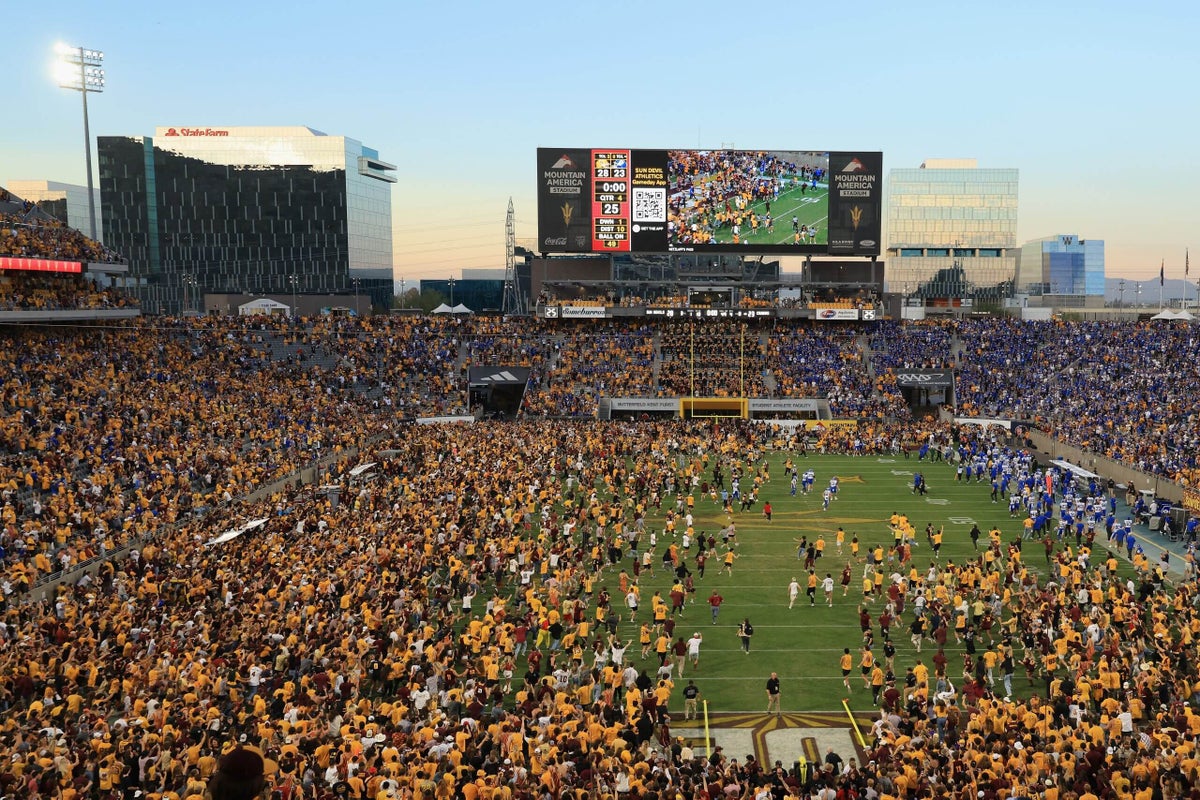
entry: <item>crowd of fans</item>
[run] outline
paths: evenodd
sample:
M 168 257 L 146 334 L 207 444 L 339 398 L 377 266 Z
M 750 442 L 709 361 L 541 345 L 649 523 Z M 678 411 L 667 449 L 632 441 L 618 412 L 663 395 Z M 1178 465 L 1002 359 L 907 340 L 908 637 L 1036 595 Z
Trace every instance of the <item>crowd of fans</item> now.
M 861 757 L 818 765 L 803 775 L 715 753 L 700 757 L 670 732 L 683 698 L 669 668 L 652 675 L 627 647 L 632 630 L 618 577 L 665 519 L 655 500 L 674 505 L 719 472 L 767 481 L 759 465 L 777 434 L 745 423 L 677 422 L 625 424 L 557 420 L 450 426 L 401 425 L 379 444 L 390 449 L 370 483 L 352 478 L 355 459 L 341 458 L 317 482 L 341 486 L 340 500 L 292 486 L 257 502 L 226 501 L 197 516 L 177 515 L 154 539 L 37 605 L 6 597 L 0 646 L 0 779 L 5 795 L 199 800 L 225 754 L 250 746 L 266 754 L 271 797 L 286 798 L 825 798 L 1195 797 L 1200 781 L 1195 746 L 1200 734 L 1199 618 L 1190 584 L 1173 590 L 1148 566 L 1132 582 L 1118 577 L 1100 542 L 1050 541 L 1040 578 L 1028 565 L 1042 558 L 1040 545 L 997 531 L 983 534 L 978 557 L 960 564 L 905 559 L 919 536 L 901 514 L 893 518 L 898 564 L 871 553 L 870 575 L 893 570 L 899 579 L 865 582 L 861 639 L 848 645 L 882 654 L 864 681 L 882 711 Z M 192 331 L 190 351 L 160 339 L 134 350 L 100 377 L 115 401 L 122 372 L 146 362 L 131 419 L 119 404 L 101 415 L 116 448 L 135 439 L 146 444 L 141 491 L 145 503 L 182 494 L 150 485 L 151 474 L 188 465 L 188 428 L 237 423 L 239 393 L 263 392 L 261 363 L 277 334 L 293 368 L 312 377 L 325 371 L 304 334 L 264 326 L 256 331 Z M 1029 464 L 985 432 L 879 422 L 821 434 L 826 449 L 910 448 L 994 464 L 1024 481 Z M 161 441 L 158 430 L 188 387 L 160 405 L 152 395 L 172 392 L 163 377 L 190 353 L 189 371 L 208 334 L 225 341 L 224 375 L 200 365 L 197 386 L 219 380 L 222 407 L 190 407 L 190 417 Z M 319 396 L 346 397 L 331 371 L 303 393 L 317 407 L 309 420 L 278 419 L 280 437 L 324 430 Z M 353 329 L 332 322 L 320 334 L 349 353 L 338 374 L 364 372 L 361 356 L 390 337 L 351 345 Z M 65 506 L 50 517 L 128 515 L 109 481 L 92 506 Z M 345 443 L 365 443 L 379 418 L 358 407 L 340 414 Z M 102 421 L 47 408 L 41 436 Z M 290 408 L 283 394 L 255 396 L 260 415 Z M 1005 699 L 1014 679 L 1037 684 L 1034 700 Z M 252 518 L 265 523 L 222 544 L 204 544 Z M 51 502 L 74 488 L 49 486 L 34 483 L 32 498 Z M 45 459 L 73 448 L 60 444 L 31 449 Z M 1036 472 L 1029 485 L 1065 486 Z M 915 644 L 887 657 L 891 639 Z M 9 526 L 29 517 L 13 508 Z
M 1194 390 L 1200 377 L 1200 337 L 1194 327 L 1163 325 L 1153 322 L 1060 322 L 1031 324 L 1000 320 L 971 320 L 959 324 L 963 358 L 955 395 L 963 411 L 1026 419 L 1069 443 L 1150 472 L 1195 485 L 1200 474 L 1200 395 Z
M 0 211 L 0 255 L 102 263 L 120 263 L 124 260 L 120 255 L 55 218 L 40 212 L 32 203 L 25 203 L 11 211 Z M 12 201 L 5 206 L 14 206 Z
M 867 369 L 861 346 L 862 328 L 838 326 L 834 328 L 792 328 L 776 330 L 772 334 L 770 349 L 778 352 L 778 363 L 774 368 L 778 395 L 786 397 L 822 397 L 828 399 L 833 417 L 873 419 L 906 413 L 902 398 L 884 393 L 881 386 L 874 385 Z
M 681 332 L 612 321 L 594 331 L 522 322 L 381 318 L 144 320 L 103 329 L 8 329 L 0 398 L 0 582 L 4 611 L 0 626 L 0 783 L 6 796 L 199 798 L 222 753 L 245 742 L 267 753 L 278 798 L 371 797 L 755 796 L 831 790 L 883 797 L 1107 796 L 1196 797 L 1200 621 L 1191 584 L 1172 590 L 1152 564 L 1140 563 L 1138 581 L 1118 578 L 1102 539 L 1020 540 L 1018 531 L 983 535 L 979 558 L 959 565 L 907 566 L 865 601 L 864 644 L 917 636 L 929 655 L 902 650 L 894 684 L 881 676 L 879 720 L 864 760 L 807 779 L 716 758 L 691 759 L 661 710 L 680 707 L 679 691 L 668 679 L 616 668 L 629 628 L 614 624 L 624 607 L 607 595 L 638 531 L 656 497 L 685 493 L 716 466 L 753 472 L 769 439 L 744 424 L 526 421 L 475 427 L 414 426 L 400 418 L 464 410 L 462 369 L 499 360 L 533 367 L 536 386 L 567 388 L 581 414 L 604 391 L 652 392 L 656 335 L 677 355 Z M 1197 343 L 1191 329 L 1124 324 L 968 321 L 951 330 L 889 331 L 884 343 L 902 366 L 960 354 L 962 409 L 1025 417 L 1129 462 L 1185 476 L 1194 468 Z M 819 448 L 862 453 L 917 449 L 1022 470 L 1020 459 L 981 433 L 883 420 L 890 408 L 872 397 L 861 330 L 752 330 L 758 360 L 783 362 L 774 374 L 781 394 L 823 393 L 869 422 L 822 431 Z M 328 454 L 336 461 L 318 484 L 341 484 L 342 503 L 293 487 L 251 504 L 237 499 Z M 42 578 L 130 546 L 136 548 L 41 604 L 22 603 L 23 591 Z M 354 482 L 346 453 L 374 441 L 395 451 L 373 483 Z M 743 341 L 737 324 L 700 336 L 715 356 Z M 1007 701 L 998 687 L 1015 680 L 1036 683 L 1038 699 Z M 212 548 L 202 543 L 253 518 L 264 526 Z M 971 658 L 950 664 L 937 646 L 953 635 Z M 897 522 L 900 564 L 911 532 Z M 1027 567 L 1044 556 L 1041 579 Z M 927 627 L 912 632 L 919 606 Z
M 889 320 L 876 323 L 869 340 L 872 363 L 877 374 L 902 369 L 954 369 L 955 361 L 951 348 L 954 326 L 939 322 L 919 323 L 901 323 Z
M 117 290 L 100 287 L 93 281 L 78 275 L 66 276 L 19 272 L 0 273 L 0 310 L 43 310 L 136 308 L 136 300 Z
M 594 417 L 600 397 L 691 395 L 691 351 L 696 346 L 698 395 L 736 394 L 743 377 L 750 396 L 827 397 L 835 417 L 905 420 L 908 409 L 884 373 L 871 376 L 867 358 L 884 346 L 903 363 L 937 363 L 959 352 L 956 397 L 959 414 L 1016 418 L 1140 469 L 1196 485 L 1200 432 L 1195 386 L 1200 344 L 1190 328 L 1108 323 L 1026 323 L 973 319 L 936 333 L 921 325 L 914 334 L 899 326 L 866 345 L 869 326 L 789 327 L 767 323 L 697 325 L 608 320 L 601 324 L 373 317 L 302 322 L 283 319 L 146 320 L 119 327 L 78 330 L 9 329 L 0 417 L 0 482 L 9 511 L 0 537 L 3 565 L 0 587 L 9 592 L 155 531 L 164 520 L 238 496 L 246 487 L 287 475 L 314 458 L 354 444 L 341 425 L 350 414 L 375 436 L 397 417 L 467 413 L 467 370 L 474 365 L 520 365 L 532 369 L 523 412 L 527 415 Z
M 654 394 L 654 346 L 652 329 L 648 326 L 582 324 L 561 335 L 552 370 L 546 372 L 542 380 L 535 380 L 525 399 L 525 413 L 575 416 L 594 416 L 600 398 L 607 396 L 648 396 Z
M 706 321 L 696 322 L 684 320 L 664 323 L 661 327 L 660 348 L 662 359 L 659 382 L 664 394 L 675 396 L 764 396 L 768 394 L 767 385 L 769 356 L 763 340 L 767 330 L 763 325 L 731 321 Z

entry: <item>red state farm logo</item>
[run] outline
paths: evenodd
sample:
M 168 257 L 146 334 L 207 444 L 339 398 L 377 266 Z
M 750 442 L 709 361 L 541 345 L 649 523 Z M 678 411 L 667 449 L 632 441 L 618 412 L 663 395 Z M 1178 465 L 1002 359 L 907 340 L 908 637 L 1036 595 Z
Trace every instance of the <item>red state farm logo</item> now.
M 858 158 L 854 158 L 842 168 L 841 172 L 846 173 L 865 171 L 865 167 L 861 161 Z
M 191 128 L 185 127 L 177 129 L 172 127 L 167 129 L 164 136 L 171 137 L 229 137 L 230 133 L 228 129 L 198 128 Z

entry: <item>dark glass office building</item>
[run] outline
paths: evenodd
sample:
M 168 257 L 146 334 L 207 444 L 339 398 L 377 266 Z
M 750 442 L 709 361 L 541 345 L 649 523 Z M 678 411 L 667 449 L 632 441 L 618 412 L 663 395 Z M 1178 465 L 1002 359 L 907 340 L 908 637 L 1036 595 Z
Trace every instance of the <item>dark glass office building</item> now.
M 357 290 L 379 305 L 389 306 L 393 292 L 392 265 L 391 194 L 395 167 L 381 160 L 377 152 L 348 137 L 332 136 L 304 127 L 158 128 L 154 137 L 98 137 L 102 218 L 108 244 L 129 259 L 128 288 L 150 313 L 176 313 L 199 305 L 197 301 L 205 292 L 265 294 L 350 294 Z

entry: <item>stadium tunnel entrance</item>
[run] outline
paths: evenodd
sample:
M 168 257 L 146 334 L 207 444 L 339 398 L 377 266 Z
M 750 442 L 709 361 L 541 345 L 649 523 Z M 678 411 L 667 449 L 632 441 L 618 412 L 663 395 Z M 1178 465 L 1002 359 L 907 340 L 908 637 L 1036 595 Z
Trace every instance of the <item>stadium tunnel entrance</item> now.
M 953 370 L 921 370 L 907 369 L 896 374 L 896 386 L 900 391 L 910 409 L 914 411 L 927 411 L 945 405 L 954 405 L 955 376 Z
M 509 366 L 470 367 L 468 374 L 468 402 L 471 413 L 484 418 L 515 418 L 521 408 L 530 373 L 529 368 Z

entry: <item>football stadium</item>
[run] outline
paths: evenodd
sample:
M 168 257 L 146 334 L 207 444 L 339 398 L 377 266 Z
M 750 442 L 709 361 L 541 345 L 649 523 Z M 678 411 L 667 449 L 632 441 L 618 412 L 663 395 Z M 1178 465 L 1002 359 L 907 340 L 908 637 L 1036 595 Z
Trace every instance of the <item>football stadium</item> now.
M 1021 320 L 998 313 L 954 313 L 907 320 L 891 314 L 881 286 L 831 280 L 799 299 L 781 297 L 775 282 L 749 292 L 675 279 L 644 283 L 618 307 L 581 296 L 570 279 L 544 281 L 531 314 L 322 313 L 282 302 L 208 313 L 149 314 L 123 286 L 127 259 L 8 191 L 0 199 L 0 333 L 4 338 L 0 534 L 0 783 L 5 797 L 124 800 L 391 798 L 1184 798 L 1200 787 L 1200 625 L 1195 548 L 1200 499 L 1200 341 L 1191 322 L 1147 318 Z M 821 192 L 829 163 L 799 165 L 764 150 L 751 167 L 791 182 L 796 168 Z M 725 180 L 693 164 L 697 184 Z M 747 186 L 762 204 L 775 189 Z

